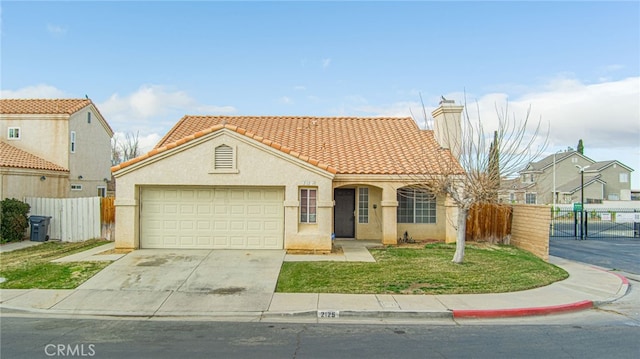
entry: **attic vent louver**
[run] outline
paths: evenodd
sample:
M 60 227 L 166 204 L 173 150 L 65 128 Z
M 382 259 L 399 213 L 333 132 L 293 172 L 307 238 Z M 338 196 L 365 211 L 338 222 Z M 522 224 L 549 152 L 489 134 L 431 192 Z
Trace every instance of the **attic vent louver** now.
M 233 169 L 233 151 L 232 147 L 225 145 L 221 145 L 215 148 L 215 158 L 214 169 Z

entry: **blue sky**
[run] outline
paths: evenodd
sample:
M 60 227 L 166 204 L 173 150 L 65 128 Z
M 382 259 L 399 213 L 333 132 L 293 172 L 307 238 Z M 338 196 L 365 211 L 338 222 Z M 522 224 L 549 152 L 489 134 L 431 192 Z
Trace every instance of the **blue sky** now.
M 596 160 L 617 159 L 634 169 L 631 186 L 640 189 L 640 2 L 618 2 L 272 2 L 83 2 L 18 2 L 1 1 L 0 86 L 2 97 L 90 97 L 117 133 L 137 132 L 148 149 L 184 114 L 355 116 L 405 116 L 420 113 L 420 93 L 429 111 L 436 106 L 441 95 L 463 103 L 464 99 L 488 125 L 495 119 L 495 107 L 507 104 L 516 117 L 523 117 L 530 105 L 534 119 L 550 125 L 548 154 L 576 144 L 581 137 L 585 143 L 585 154 Z

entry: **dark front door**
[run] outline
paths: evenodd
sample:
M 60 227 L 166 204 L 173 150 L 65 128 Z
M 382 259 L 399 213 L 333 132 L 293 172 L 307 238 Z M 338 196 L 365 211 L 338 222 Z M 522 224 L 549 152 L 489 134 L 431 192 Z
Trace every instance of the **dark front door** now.
M 355 189 L 334 189 L 334 196 L 335 203 L 334 212 L 334 233 L 337 238 L 355 238 Z

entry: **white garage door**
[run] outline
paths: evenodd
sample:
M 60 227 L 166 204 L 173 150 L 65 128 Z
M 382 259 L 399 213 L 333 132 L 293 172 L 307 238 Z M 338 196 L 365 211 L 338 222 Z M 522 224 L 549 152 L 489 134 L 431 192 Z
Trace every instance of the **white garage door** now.
M 283 190 L 279 188 L 254 188 L 162 187 L 143 187 L 141 194 L 141 248 L 179 248 L 226 249 L 283 249 L 284 197 Z

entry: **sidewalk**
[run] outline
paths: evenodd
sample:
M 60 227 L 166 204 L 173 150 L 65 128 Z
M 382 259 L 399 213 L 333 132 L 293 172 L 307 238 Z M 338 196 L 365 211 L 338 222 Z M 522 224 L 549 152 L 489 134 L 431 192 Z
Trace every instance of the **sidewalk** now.
M 490 294 L 452 295 L 333 294 L 315 293 L 273 293 L 267 309 L 247 307 L 242 311 L 227 311 L 224 305 L 211 305 L 220 301 L 217 294 L 191 292 L 183 306 L 166 307 L 170 297 L 177 293 L 173 291 L 144 291 L 122 290 L 110 294 L 110 298 L 119 298 L 118 302 L 108 306 L 97 302 L 106 300 L 100 295 L 93 295 L 86 290 L 44 290 L 40 289 L 14 290 L 0 290 L 0 308 L 44 314 L 69 315 L 83 315 L 207 319 L 219 318 L 249 320 L 303 320 L 325 321 L 337 318 L 378 318 L 417 319 L 488 318 L 542 315 L 588 309 L 617 300 L 626 294 L 629 286 L 627 279 L 602 269 L 551 256 L 550 262 L 566 270 L 570 275 L 568 279 L 544 287 L 518 292 Z M 368 244 L 354 242 L 343 245 L 343 254 L 310 256 L 286 255 L 284 261 L 311 260 L 372 261 L 372 257 L 364 246 Z M 91 253 L 86 252 L 64 260 L 99 260 L 109 257 L 96 254 L 108 249 L 103 245 Z M 82 294 L 83 302 L 64 300 L 73 294 Z M 91 301 L 95 301 L 100 310 L 91 309 Z M 225 300 L 233 300 L 233 295 L 226 295 Z

